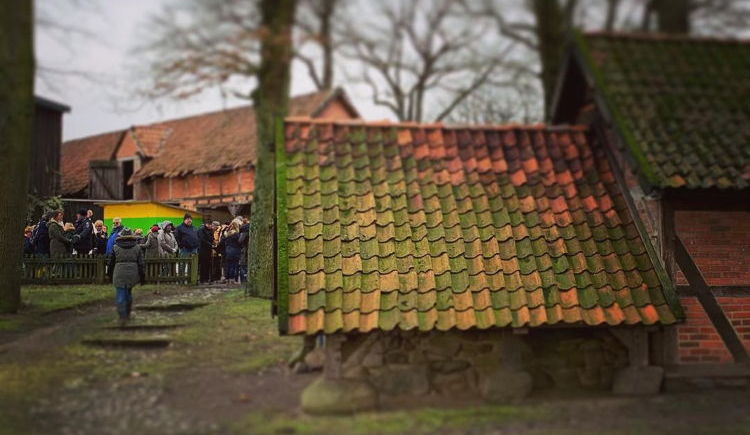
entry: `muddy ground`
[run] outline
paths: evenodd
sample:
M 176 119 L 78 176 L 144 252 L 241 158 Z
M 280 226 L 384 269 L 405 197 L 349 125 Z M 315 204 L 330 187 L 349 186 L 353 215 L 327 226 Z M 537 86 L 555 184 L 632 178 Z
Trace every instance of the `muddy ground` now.
M 299 337 L 278 337 L 268 301 L 246 298 L 240 288 L 222 287 L 149 287 L 136 292 L 134 329 L 116 330 L 109 288 L 56 287 L 52 289 L 25 288 L 24 299 L 29 304 L 20 315 L 0 317 L 0 434 L 142 434 L 367 433 L 446 433 L 551 434 L 750 433 L 750 394 L 745 389 L 664 395 L 647 398 L 622 398 L 584 393 L 573 395 L 537 394 L 523 402 L 504 406 L 487 406 L 472 398 L 464 398 L 459 406 L 435 402 L 428 405 L 411 403 L 385 404 L 385 411 L 338 417 L 312 417 L 299 411 L 298 393 L 319 374 L 290 374 L 285 362 L 300 345 Z M 42 304 L 55 298 L 64 302 Z

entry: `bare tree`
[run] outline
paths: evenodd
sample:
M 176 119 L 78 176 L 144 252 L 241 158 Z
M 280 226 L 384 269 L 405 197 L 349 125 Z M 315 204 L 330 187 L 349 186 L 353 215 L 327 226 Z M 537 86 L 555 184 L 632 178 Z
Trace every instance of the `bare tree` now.
M 295 44 L 295 58 L 304 64 L 312 81 L 318 90 L 332 89 L 334 80 L 334 53 L 338 45 L 334 37 L 334 27 L 336 20 L 342 18 L 340 13 L 342 4 L 339 0 L 307 0 L 300 3 L 296 25 L 297 40 Z
M 528 74 L 524 74 L 514 78 L 512 86 L 496 86 L 492 84 L 481 87 L 461 102 L 449 115 L 446 120 L 449 124 L 477 124 L 481 125 L 502 124 L 512 122 L 531 123 L 541 121 L 541 94 L 536 82 Z
M 31 156 L 32 122 L 34 107 L 34 73 L 35 67 L 33 41 L 33 2 L 29 0 L 0 2 L 0 87 L 0 173 L 4 174 L 0 182 L 0 197 L 4 201 L 0 214 L 0 288 L 0 313 L 16 312 L 20 305 L 21 263 L 22 259 L 22 234 L 24 225 L 29 165 Z
M 255 0 L 182 0 L 166 4 L 157 15 L 151 17 L 147 27 L 154 31 L 142 46 L 136 48 L 136 52 L 145 53 L 147 61 L 143 75 L 149 79 L 143 90 L 145 95 L 154 98 L 167 98 L 183 99 L 191 97 L 213 87 L 221 88 L 225 92 L 249 100 L 252 86 L 249 82 L 253 80 L 258 71 L 260 31 L 259 15 Z
M 192 97 L 207 89 L 218 88 L 222 93 L 245 99 L 251 99 L 251 91 L 258 72 L 260 57 L 259 51 L 264 31 L 261 26 L 258 0 L 179 0 L 166 4 L 160 12 L 149 20 L 147 28 L 153 30 L 152 36 L 134 50 L 141 55 L 145 53 L 147 62 L 140 66 L 139 76 L 148 77 L 148 82 L 142 87 L 142 94 L 149 98 L 161 98 L 184 99 Z M 338 0 L 306 0 L 301 2 L 300 16 L 297 20 L 298 49 L 294 54 L 306 66 L 315 85 L 320 89 L 331 88 L 333 83 L 333 54 L 334 46 L 331 36 L 331 28 L 338 4 Z M 317 61 L 305 50 L 322 52 L 321 61 Z
M 644 31 L 656 31 L 664 33 L 681 34 L 697 33 L 706 35 L 729 36 L 736 36 L 744 31 L 744 36 L 748 36 L 748 28 L 747 24 L 750 20 L 750 1 L 746 0 L 643 0 L 640 29 Z
M 400 120 L 444 119 L 465 99 L 475 91 L 500 75 L 500 67 L 507 49 L 496 38 L 488 37 L 489 22 L 485 20 L 473 20 L 466 16 L 461 0 L 440 0 L 432 1 L 410 0 L 381 3 L 373 10 L 358 8 L 358 14 L 377 17 L 370 20 L 360 17 L 349 21 L 340 34 L 342 56 L 358 64 L 362 68 L 350 77 L 368 86 L 375 104 L 386 107 Z

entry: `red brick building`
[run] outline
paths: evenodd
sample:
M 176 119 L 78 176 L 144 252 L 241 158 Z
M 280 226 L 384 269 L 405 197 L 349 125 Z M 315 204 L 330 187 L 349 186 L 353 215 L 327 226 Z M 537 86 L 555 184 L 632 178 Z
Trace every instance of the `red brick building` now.
M 676 286 L 686 313 L 686 321 L 678 326 L 666 328 L 655 355 L 667 364 L 740 362 L 748 360 L 747 351 L 750 346 L 750 105 L 747 73 L 750 69 L 750 42 L 679 37 L 602 34 L 577 35 L 574 48 L 569 54 L 553 108 L 553 123 L 586 123 L 612 145 L 610 149 L 629 188 L 629 196 Z
M 209 215 L 222 219 L 231 214 L 249 213 L 249 204 L 252 199 L 256 142 L 255 114 L 251 105 L 209 113 L 146 125 L 65 142 L 61 148 L 62 196 L 72 198 L 146 200 L 174 203 L 186 208 L 197 209 Z M 360 116 L 341 89 L 308 94 L 292 98 L 290 108 L 291 115 L 335 119 L 351 119 Z

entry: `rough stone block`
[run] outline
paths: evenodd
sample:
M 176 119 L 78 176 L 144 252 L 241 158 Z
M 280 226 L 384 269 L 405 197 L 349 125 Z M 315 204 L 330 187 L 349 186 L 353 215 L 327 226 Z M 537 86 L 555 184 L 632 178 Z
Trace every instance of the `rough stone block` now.
M 374 409 L 378 403 L 378 395 L 374 388 L 366 382 L 348 379 L 329 379 L 321 377 L 308 386 L 303 392 L 301 398 L 301 406 L 304 411 L 313 414 L 344 414 Z
M 397 396 L 400 395 L 423 395 L 429 393 L 428 371 L 424 365 L 401 364 L 392 364 L 380 369 L 370 369 L 370 380 L 380 394 Z
M 440 361 L 434 361 L 429 364 L 430 370 L 438 373 L 447 374 L 451 373 L 460 372 L 470 368 L 471 364 L 467 361 L 459 360 L 444 360 Z
M 628 367 L 621 370 L 615 375 L 613 387 L 613 393 L 620 395 L 653 395 L 659 393 L 664 375 L 664 371 L 662 367 L 652 366 L 645 366 L 643 367 Z
M 497 368 L 497 369 L 487 372 L 481 374 L 478 382 L 478 387 L 482 398 L 489 402 L 496 403 L 506 403 L 525 398 L 531 392 L 533 385 L 533 380 L 531 375 L 525 371 L 507 368 Z

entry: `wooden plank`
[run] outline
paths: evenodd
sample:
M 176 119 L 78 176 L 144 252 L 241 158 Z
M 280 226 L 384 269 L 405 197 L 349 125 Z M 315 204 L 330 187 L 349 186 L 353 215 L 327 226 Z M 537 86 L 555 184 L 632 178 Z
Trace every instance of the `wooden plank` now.
M 696 295 L 698 300 L 729 351 L 732 355 L 735 362 L 742 363 L 750 362 L 750 358 L 740 338 L 729 320 L 726 316 L 700 271 L 692 259 L 679 236 L 675 236 L 675 259 L 691 287 L 695 289 Z
M 667 274 L 673 282 L 676 275 L 676 271 L 674 257 L 674 247 L 676 234 L 675 227 L 675 210 L 672 203 L 669 200 L 665 199 L 661 201 L 661 249 L 662 257 Z

